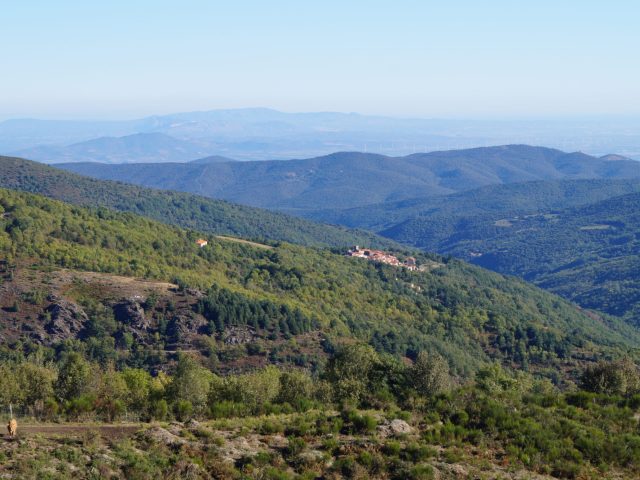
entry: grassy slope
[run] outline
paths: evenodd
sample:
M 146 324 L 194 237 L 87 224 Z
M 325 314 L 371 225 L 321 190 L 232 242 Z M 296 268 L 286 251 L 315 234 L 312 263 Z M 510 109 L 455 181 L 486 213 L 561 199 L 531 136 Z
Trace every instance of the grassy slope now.
M 615 350 L 636 348 L 639 335 L 619 323 L 585 315 L 563 300 L 513 278 L 508 278 L 453 260 L 430 272 L 409 272 L 337 255 L 327 251 L 284 244 L 270 250 L 208 236 L 209 246 L 200 250 L 193 242 L 199 235 L 131 214 L 115 213 L 104 209 L 94 212 L 26 193 L 0 190 L 0 254 L 11 262 L 31 260 L 39 269 L 54 266 L 165 280 L 180 279 L 187 284 L 202 287 L 216 284 L 251 298 L 267 299 L 296 308 L 315 320 L 323 331 L 336 338 L 355 337 L 371 343 L 379 349 L 401 355 L 424 349 L 436 349 L 446 355 L 459 374 L 469 373 L 492 357 L 510 364 L 532 364 L 540 368 L 570 366 L 578 359 Z

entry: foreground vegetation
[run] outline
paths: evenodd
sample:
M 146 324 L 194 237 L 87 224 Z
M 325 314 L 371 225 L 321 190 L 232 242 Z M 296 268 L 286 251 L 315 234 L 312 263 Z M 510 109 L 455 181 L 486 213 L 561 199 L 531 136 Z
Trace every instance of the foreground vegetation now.
M 109 436 L 99 424 L 89 422 L 74 441 L 60 429 L 59 436 L 46 435 L 46 427 L 24 427 L 40 435 L 21 434 L 21 440 L 0 445 L 0 472 L 20 478 L 105 478 L 369 478 L 531 478 L 532 473 L 560 478 L 629 478 L 640 475 L 640 430 L 637 413 L 640 406 L 640 378 L 637 366 L 627 360 L 599 364 L 583 372 L 579 387 L 562 393 L 546 381 L 535 380 L 527 374 L 511 374 L 495 364 L 480 370 L 474 380 L 456 386 L 445 361 L 437 355 L 421 353 L 411 367 L 375 352 L 368 346 L 352 345 L 339 349 L 319 375 L 312 377 L 305 371 L 268 368 L 245 374 L 219 377 L 187 356 L 182 356 L 174 374 L 153 376 L 140 369 L 101 369 L 76 354 L 65 355 L 56 365 L 40 364 L 38 355 L 13 363 L 2 362 L 0 380 L 2 402 L 20 402 L 23 424 L 29 414 L 41 420 L 125 421 L 130 434 Z M 153 421 L 130 429 L 133 420 Z

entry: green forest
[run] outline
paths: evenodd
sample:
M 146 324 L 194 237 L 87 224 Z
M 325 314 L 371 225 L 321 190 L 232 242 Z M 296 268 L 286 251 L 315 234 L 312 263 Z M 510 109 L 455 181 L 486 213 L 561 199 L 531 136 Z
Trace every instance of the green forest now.
M 638 252 L 637 238 L 640 227 L 637 214 L 640 184 L 637 179 L 609 180 L 570 180 L 521 183 L 491 186 L 451 195 L 394 202 L 354 209 L 315 212 L 312 218 L 371 230 L 405 245 L 454 256 L 501 273 L 518 276 L 587 308 L 617 316 L 637 326 L 639 319 L 638 303 L 640 296 L 637 290 Z
M 273 303 L 265 311 L 278 311 L 266 324 L 279 326 L 283 310 L 287 317 L 300 317 L 292 323 L 323 330 L 329 338 L 348 337 L 364 341 L 387 353 L 412 357 L 420 350 L 432 349 L 446 356 L 457 375 L 471 374 L 483 363 L 496 359 L 523 367 L 574 364 L 596 353 L 611 355 L 632 350 L 638 336 L 634 330 L 612 319 L 594 319 L 562 300 L 513 278 L 507 278 L 457 261 L 423 256 L 419 261 L 436 262 L 437 267 L 428 272 L 413 272 L 344 256 L 339 252 L 283 244 L 269 249 L 208 237 L 209 245 L 200 249 L 194 241 L 204 234 L 171 227 L 131 214 L 99 209 L 94 211 L 57 202 L 36 195 L 0 190 L 0 248 L 11 265 L 33 259 L 32 268 L 60 267 L 169 281 L 183 289 L 196 288 L 206 292 L 211 286 L 246 297 L 246 312 L 256 307 L 254 301 L 267 301 Z M 221 319 L 212 306 L 217 302 L 204 299 L 198 307 L 214 324 Z M 227 311 L 224 322 L 245 322 L 248 314 L 234 307 Z M 241 297 L 234 296 L 227 301 L 234 303 Z M 209 299 L 220 295 L 211 291 Z
M 186 193 L 158 190 L 117 182 L 93 179 L 24 159 L 0 156 L 0 187 L 36 193 L 55 199 L 78 205 L 92 207 L 102 207 L 139 214 L 165 223 L 216 234 L 225 234 L 260 240 L 279 241 L 315 246 L 342 247 L 358 244 L 365 244 L 382 247 L 399 247 L 393 241 L 362 230 L 353 230 L 337 226 L 322 225 L 291 216 Z

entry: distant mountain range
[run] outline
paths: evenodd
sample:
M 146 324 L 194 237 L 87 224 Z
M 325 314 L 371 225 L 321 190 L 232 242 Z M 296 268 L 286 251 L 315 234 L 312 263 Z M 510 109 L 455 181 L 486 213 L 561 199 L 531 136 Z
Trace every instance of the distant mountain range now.
M 172 114 L 124 121 L 71 121 L 16 119 L 0 122 L 0 153 L 26 157 L 49 163 L 64 161 L 140 162 L 183 161 L 196 158 L 190 156 L 192 149 L 200 156 L 220 155 L 240 160 L 292 159 L 326 155 L 338 151 L 358 151 L 375 152 L 391 156 L 402 156 L 423 151 L 446 150 L 511 143 L 541 144 L 567 151 L 582 150 L 598 156 L 612 152 L 640 160 L 640 119 L 616 119 L 496 121 L 431 119 L 407 119 L 334 112 L 288 113 L 262 108 L 249 108 Z M 176 144 L 163 137 L 144 137 L 144 141 L 133 141 L 136 134 L 160 134 L 172 137 Z M 126 148 L 128 142 L 134 143 L 130 150 Z M 95 139 L 97 143 L 81 145 Z
M 28 158 L 47 163 L 78 162 L 93 161 L 107 163 L 158 162 L 185 162 L 201 158 L 207 155 L 207 149 L 194 143 L 182 140 L 160 133 L 139 133 L 121 137 L 102 137 L 64 147 L 58 146 L 41 146 L 23 150 L 17 153 L 22 157 Z
M 376 154 L 353 152 L 335 153 L 327 156 L 301 160 L 219 163 L 213 164 L 182 163 L 110 165 L 93 163 L 61 164 L 61 168 L 97 178 L 123 181 L 152 187 L 190 192 L 263 208 L 278 209 L 302 215 L 313 210 L 357 207 L 385 202 L 399 201 L 419 197 L 443 195 L 490 185 L 542 180 L 603 178 L 609 179 L 640 178 L 640 162 L 622 159 L 614 161 L 590 156 L 583 153 L 567 153 L 554 149 L 521 145 L 504 146 L 415 154 L 403 157 L 392 157 Z

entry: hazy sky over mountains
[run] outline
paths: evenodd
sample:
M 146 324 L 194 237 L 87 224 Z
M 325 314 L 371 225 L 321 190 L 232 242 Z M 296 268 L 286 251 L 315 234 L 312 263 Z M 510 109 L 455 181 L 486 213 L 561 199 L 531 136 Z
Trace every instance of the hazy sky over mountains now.
M 120 118 L 179 111 L 256 106 L 266 106 L 289 111 L 351 111 L 397 116 L 486 118 L 599 115 L 640 115 L 640 62 L 636 61 L 640 45 L 640 4 L 634 1 L 451 1 L 326 1 L 320 2 L 274 1 L 175 1 L 151 0 L 95 2 L 63 0 L 57 2 L 35 1 L 3 2 L 0 57 L 4 72 L 0 81 L 0 119 L 15 117 L 65 118 Z

